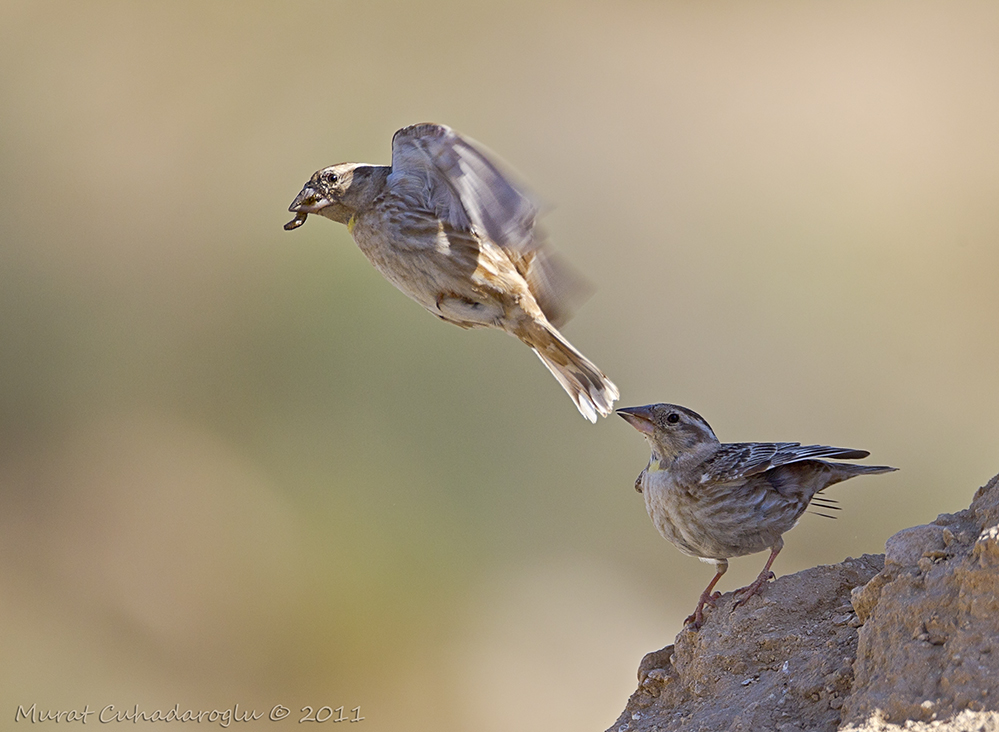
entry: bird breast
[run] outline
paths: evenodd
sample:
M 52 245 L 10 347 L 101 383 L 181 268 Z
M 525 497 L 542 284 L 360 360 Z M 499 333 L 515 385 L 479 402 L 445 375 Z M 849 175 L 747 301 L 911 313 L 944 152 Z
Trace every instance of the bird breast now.
M 674 481 L 665 469 L 646 473 L 643 485 L 647 511 L 660 534 L 686 555 L 709 559 L 724 559 L 751 554 L 772 547 L 784 532 L 792 528 L 801 511 L 780 496 L 748 480 L 705 486 L 684 486 Z

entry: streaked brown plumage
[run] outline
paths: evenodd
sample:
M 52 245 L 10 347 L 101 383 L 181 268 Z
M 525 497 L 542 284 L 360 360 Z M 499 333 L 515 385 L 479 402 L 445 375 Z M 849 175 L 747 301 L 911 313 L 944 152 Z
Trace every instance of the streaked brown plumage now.
M 530 346 L 575 402 L 582 415 L 594 423 L 598 415 L 607 416 L 619 394 L 615 385 L 560 334 L 556 328 L 568 319 L 573 277 L 548 251 L 535 227 L 536 207 L 474 144 L 443 125 L 421 124 L 399 129 L 392 141 L 392 166 L 345 163 L 318 170 L 289 207 L 297 216 L 284 227 L 290 230 L 298 227 L 313 213 L 347 225 L 358 247 L 385 278 L 433 314 L 463 328 L 486 327 L 504 330 Z
M 716 566 L 716 574 L 700 597 L 695 612 L 686 620 L 698 629 L 703 622 L 703 605 L 713 606 L 720 593 L 711 594 L 714 586 L 728 568 L 728 559 L 770 549 L 770 557 L 755 582 L 735 592 L 742 595 L 736 607 L 758 592 L 772 576 L 770 567 L 783 546 L 782 535 L 793 527 L 813 501 L 819 506 L 823 498 L 816 495 L 829 486 L 858 475 L 891 472 L 897 468 L 830 462 L 818 458 L 860 459 L 869 456 L 868 451 L 795 443 L 720 443 L 708 423 L 701 416 L 685 407 L 666 403 L 618 409 L 617 413 L 643 434 L 651 447 L 652 457 L 634 485 L 644 495 L 648 512 L 660 534 L 684 553 Z

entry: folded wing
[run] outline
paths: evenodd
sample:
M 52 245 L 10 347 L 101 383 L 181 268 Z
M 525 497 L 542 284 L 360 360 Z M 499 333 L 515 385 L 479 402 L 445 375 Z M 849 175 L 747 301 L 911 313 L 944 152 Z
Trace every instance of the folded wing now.
M 719 451 L 702 465 L 704 472 L 701 482 L 710 481 L 726 482 L 758 474 L 779 466 L 804 460 L 828 458 L 849 459 L 860 459 L 869 456 L 869 451 L 818 445 L 803 446 L 799 443 L 734 443 L 722 445 Z

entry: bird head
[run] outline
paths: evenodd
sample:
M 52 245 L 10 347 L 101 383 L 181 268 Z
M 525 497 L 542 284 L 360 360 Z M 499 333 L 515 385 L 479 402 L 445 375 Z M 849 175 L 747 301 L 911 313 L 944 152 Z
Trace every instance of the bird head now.
M 684 407 L 670 404 L 659 403 L 644 406 L 620 408 L 617 413 L 639 431 L 647 440 L 654 455 L 661 459 L 671 461 L 683 454 L 692 452 L 703 446 L 711 447 L 718 444 L 718 440 L 708 423 L 698 414 Z
M 346 225 L 356 212 L 370 203 L 380 190 L 381 183 L 387 168 L 355 163 L 342 163 L 321 169 L 314 174 L 289 207 L 289 211 L 296 213 L 296 218 L 285 227 L 294 229 L 303 222 L 308 214 L 317 214 Z

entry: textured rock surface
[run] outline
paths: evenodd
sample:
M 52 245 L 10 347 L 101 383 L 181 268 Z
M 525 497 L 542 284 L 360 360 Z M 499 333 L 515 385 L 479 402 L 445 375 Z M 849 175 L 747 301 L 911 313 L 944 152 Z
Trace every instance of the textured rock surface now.
M 881 717 L 890 721 L 911 719 L 928 721 L 950 717 L 962 710 L 999 710 L 999 487 L 996 478 L 978 492 L 970 508 L 957 514 L 940 516 L 934 523 L 899 532 L 886 543 L 885 570 L 864 587 L 855 590 L 855 606 L 864 625 L 860 632 L 855 666 L 855 689 L 844 705 L 844 721 L 858 724 L 879 710 Z
M 673 645 L 645 656 L 639 668 L 639 687 L 610 732 L 653 732 L 707 730 L 842 730 L 870 732 L 900 729 L 999 732 L 999 475 L 978 491 L 969 509 L 898 533 L 886 543 L 886 554 L 849 559 L 838 565 L 817 567 L 781 578 L 734 612 L 731 592 L 720 599 L 700 632 L 681 631 Z

